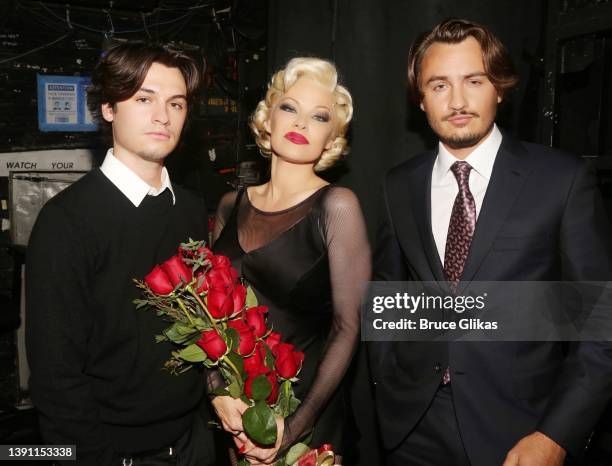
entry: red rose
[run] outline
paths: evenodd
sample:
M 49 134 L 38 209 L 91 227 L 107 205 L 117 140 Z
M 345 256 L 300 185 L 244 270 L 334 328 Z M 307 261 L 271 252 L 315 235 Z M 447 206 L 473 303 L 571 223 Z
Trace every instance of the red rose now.
M 238 274 L 235 268 L 231 266 L 231 262 L 228 257 L 220 255 L 214 255 L 209 258 L 213 270 L 224 270 L 231 279 L 232 283 L 235 283 L 238 279 Z
M 275 368 L 281 378 L 289 379 L 296 376 L 300 369 L 304 359 L 304 353 L 295 351 L 293 345 L 286 343 L 278 343 L 272 351 L 275 357 Z
M 245 319 L 247 323 L 252 329 L 257 337 L 260 338 L 265 334 L 267 330 L 265 320 L 265 314 L 268 310 L 266 306 L 255 306 L 257 307 L 252 307 L 246 310 L 245 315 Z
M 160 295 L 167 295 L 173 291 L 174 287 L 168 276 L 160 266 L 156 265 L 150 273 L 144 277 L 144 281 L 155 294 Z
M 208 283 L 208 288 L 222 288 L 228 290 L 234 288 L 235 281 L 232 276 L 228 268 L 222 268 L 220 269 L 212 269 L 208 271 L 206 275 L 206 279 Z
M 268 380 L 269 380 L 272 387 L 271 393 L 270 394 L 266 400 L 268 404 L 273 405 L 277 401 L 279 393 L 279 386 L 276 372 L 272 372 L 268 374 L 267 373 Z
M 195 343 L 199 346 L 205 351 L 209 359 L 213 361 L 217 361 L 220 357 L 224 355 L 227 350 L 227 346 L 225 342 L 217 332 L 216 330 L 209 330 L 201 333 L 201 338 Z
M 275 332 L 271 332 L 265 340 L 265 341 L 269 348 L 273 351 L 275 347 L 279 344 L 281 340 L 281 336 L 280 334 Z
M 270 371 L 266 368 L 267 370 L 256 373 L 250 373 L 245 383 L 245 393 L 248 398 L 253 399 L 252 390 L 252 385 L 255 378 L 260 375 L 265 375 L 270 383 L 271 387 L 271 392 L 266 400 L 268 404 L 273 405 L 277 401 L 279 392 L 279 388 L 277 378 L 275 372 Z
M 192 272 L 191 268 L 186 265 L 183 260 L 181 256 L 175 255 L 161 264 L 161 267 L 168 277 L 174 286 L 176 286 L 182 283 L 187 283 L 191 281 L 192 277 Z
M 235 281 L 228 269 L 210 269 L 207 273 L 201 272 L 197 275 L 199 284 L 197 290 L 200 294 L 207 291 L 212 288 L 222 289 L 226 291 L 233 290 Z
M 203 259 L 208 259 L 208 258 L 213 256 L 213 254 L 211 250 L 205 247 L 198 247 L 196 253 Z
M 224 289 L 213 288 L 209 290 L 207 297 L 207 306 L 210 313 L 215 319 L 221 319 L 233 314 L 233 300 L 231 291 L 228 292 Z
M 209 258 L 211 264 L 214 269 L 221 268 L 231 268 L 231 262 L 228 257 L 221 255 L 213 255 L 213 256 Z
M 256 340 L 252 330 L 245 322 L 240 319 L 236 319 L 227 323 L 228 327 L 234 329 L 238 332 L 239 336 L 239 347 L 238 351 L 240 355 L 244 356 L 248 355 L 252 353 L 255 347 Z
M 243 359 L 244 366 L 244 370 L 247 374 L 252 373 L 266 369 L 265 362 L 265 349 L 261 343 L 257 343 L 254 351 L 252 355 Z
M 237 284 L 232 293 L 233 301 L 233 309 L 234 313 L 241 311 L 244 308 L 245 304 L 247 291 L 245 286 L 241 284 Z

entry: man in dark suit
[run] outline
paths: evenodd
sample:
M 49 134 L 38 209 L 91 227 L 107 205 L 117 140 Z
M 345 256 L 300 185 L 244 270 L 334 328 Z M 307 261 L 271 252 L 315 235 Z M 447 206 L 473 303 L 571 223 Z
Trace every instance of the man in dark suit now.
M 445 281 L 457 285 L 479 281 L 608 281 L 612 276 L 612 238 L 594 176 L 581 159 L 546 147 L 520 142 L 500 132 L 494 122 L 498 105 L 516 81 L 511 61 L 501 42 L 485 27 L 465 20 L 447 20 L 422 36 L 411 48 L 408 73 L 411 90 L 440 141 L 438 151 L 421 154 L 391 170 L 386 176 L 374 264 L 375 281 Z M 593 342 L 570 343 L 537 341 L 478 342 L 387 342 L 370 344 L 371 367 L 376 388 L 376 403 L 388 465 L 522 465 L 561 465 L 567 460 L 579 462 L 593 428 L 612 394 L 612 349 L 609 344 Z

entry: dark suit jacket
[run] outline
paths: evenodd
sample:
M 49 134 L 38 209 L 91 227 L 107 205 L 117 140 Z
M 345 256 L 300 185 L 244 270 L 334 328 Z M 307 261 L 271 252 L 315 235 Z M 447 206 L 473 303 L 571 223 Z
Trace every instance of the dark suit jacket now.
M 376 402 L 385 448 L 391 449 L 400 444 L 424 413 L 439 386 L 443 370 L 450 365 L 452 372 L 452 388 L 458 423 L 467 452 L 474 465 L 501 465 L 507 452 L 520 438 L 537 430 L 543 432 L 566 449 L 570 455 L 580 456 L 596 423 L 612 393 L 612 348 L 608 343 L 587 342 L 565 345 L 559 342 L 385 342 L 369 344 L 371 368 L 376 387 Z M 504 135 L 478 219 L 462 281 L 503 281 L 610 280 L 612 276 L 612 237 L 594 175 L 580 158 L 545 147 L 517 141 Z M 436 249 L 431 228 L 431 176 L 436 154 L 430 151 L 413 158 L 390 171 L 384 181 L 383 204 L 374 260 L 374 281 L 444 281 L 443 268 Z

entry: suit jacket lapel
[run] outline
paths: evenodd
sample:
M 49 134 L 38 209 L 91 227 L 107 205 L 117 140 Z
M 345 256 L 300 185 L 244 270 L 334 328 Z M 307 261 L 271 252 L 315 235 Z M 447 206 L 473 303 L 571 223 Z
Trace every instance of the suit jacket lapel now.
M 462 281 L 467 282 L 471 281 L 491 248 L 497 234 L 522 188 L 530 170 L 528 158 L 524 149 L 517 141 L 505 135 L 496 158 L 492 173 L 478 218 L 468 257 L 464 269 Z
M 427 162 L 423 164 L 412 172 L 412 178 L 409 182 L 409 187 L 411 191 L 410 197 L 417 227 L 426 257 L 433 275 L 437 281 L 443 281 L 445 280 L 441 261 L 439 257 L 432 231 L 431 216 L 431 182 L 433 166 L 436 158 L 436 153 L 432 152 L 427 159 Z

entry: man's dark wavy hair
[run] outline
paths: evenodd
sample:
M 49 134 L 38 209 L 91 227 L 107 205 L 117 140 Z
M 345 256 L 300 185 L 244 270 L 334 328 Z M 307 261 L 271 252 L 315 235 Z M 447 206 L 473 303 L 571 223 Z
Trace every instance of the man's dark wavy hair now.
M 420 103 L 423 97 L 419 84 L 419 75 L 421 63 L 424 55 L 428 48 L 435 43 L 458 44 L 470 36 L 477 40 L 483 52 L 483 58 L 484 68 L 488 78 L 492 83 L 501 97 L 516 85 L 518 79 L 510 56 L 503 44 L 488 28 L 477 23 L 462 19 L 451 18 L 440 23 L 431 30 L 420 35 L 410 48 L 408 63 L 408 85 L 411 98 L 417 103 Z
M 181 73 L 185 81 L 187 90 L 187 104 L 189 110 L 195 101 L 200 82 L 200 72 L 196 61 L 185 53 L 171 49 L 164 45 L 139 42 L 129 42 L 112 46 L 103 54 L 92 75 L 91 84 L 87 89 L 88 103 L 88 108 L 100 124 L 110 128 L 110 124 L 103 119 L 101 113 L 101 105 L 106 104 L 114 105 L 117 103 L 128 99 L 140 89 L 152 64 L 157 63 L 173 68 L 177 68 Z

